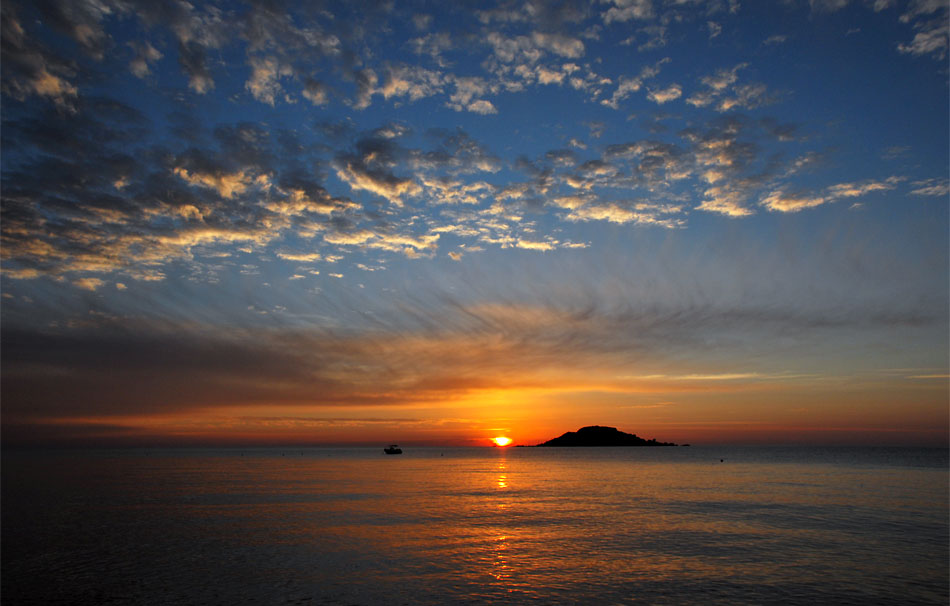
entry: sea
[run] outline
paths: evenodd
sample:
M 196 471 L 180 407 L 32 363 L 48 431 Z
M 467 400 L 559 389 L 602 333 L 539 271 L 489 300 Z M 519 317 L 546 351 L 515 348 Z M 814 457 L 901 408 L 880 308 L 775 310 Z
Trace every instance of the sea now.
M 696 447 L 618 448 L 406 448 L 402 455 L 385 455 L 380 448 L 3 451 L 0 599 L 4 605 L 328 604 L 343 605 L 494 604 L 943 604 L 949 603 L 948 450 L 903 448 Z

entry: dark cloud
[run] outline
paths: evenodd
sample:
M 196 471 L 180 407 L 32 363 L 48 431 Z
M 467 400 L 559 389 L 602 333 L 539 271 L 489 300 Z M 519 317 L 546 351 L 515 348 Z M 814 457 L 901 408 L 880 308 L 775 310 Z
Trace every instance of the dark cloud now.
M 134 411 L 146 413 L 169 412 L 191 406 L 254 402 L 259 398 L 278 397 L 278 393 L 253 385 L 292 380 L 303 390 L 316 387 L 305 375 L 312 369 L 302 363 L 294 348 L 270 350 L 260 342 L 242 342 L 238 338 L 201 336 L 181 331 L 127 330 L 107 330 L 41 333 L 5 327 L 2 333 L 4 356 L 3 396 L 6 414 L 14 421 L 58 413 L 66 416 L 111 415 Z
M 243 122 L 236 124 L 220 125 L 214 128 L 213 134 L 220 147 L 222 155 L 235 162 L 238 166 L 253 167 L 262 172 L 269 172 L 276 169 L 276 160 L 273 149 L 272 131 L 261 124 Z
M 52 101 L 61 112 L 74 113 L 74 105 L 77 95 L 77 88 L 72 81 L 77 74 L 78 66 L 74 61 L 62 57 L 34 39 L 27 31 L 21 17 L 19 7 L 11 2 L 5 2 L 0 10 L 0 54 L 4 67 L 2 74 L 2 93 L 19 101 L 24 101 L 32 97 L 46 98 Z
M 136 147 L 145 140 L 150 130 L 150 122 L 140 111 L 113 99 L 95 97 L 82 99 L 76 106 L 78 113 L 74 115 L 65 115 L 53 108 L 42 107 L 33 114 L 19 115 L 20 111 L 14 109 L 15 119 L 4 117 L 2 144 L 7 155 L 16 165 L 27 149 L 31 148 L 43 154 L 78 162 L 88 160 L 87 165 L 92 166 L 106 156 Z
M 378 77 L 372 69 L 367 68 L 358 71 L 353 74 L 353 79 L 357 88 L 353 104 L 356 109 L 364 109 L 370 105 L 373 95 L 376 91 L 376 87 L 378 83 Z
M 551 150 L 545 153 L 545 158 L 549 161 L 560 166 L 573 166 L 577 161 L 577 155 L 573 150 L 565 149 L 558 149 L 556 150 Z
M 179 64 L 189 80 L 189 85 L 196 93 L 203 94 L 214 88 L 214 81 L 207 63 L 205 47 L 196 41 L 181 42 L 178 47 L 178 58 Z
M 325 120 L 314 123 L 314 129 L 332 141 L 337 142 L 345 141 L 349 137 L 355 132 L 355 128 L 351 122 L 345 120 L 337 121 L 327 121 Z
M 80 1 L 46 0 L 38 0 L 31 4 L 39 11 L 43 21 L 53 29 L 68 36 L 86 53 L 96 60 L 102 60 L 111 41 L 102 24 L 103 16 L 103 9 L 109 10 L 108 4 L 104 5 L 92 2 Z
M 286 55 L 296 55 L 299 59 L 310 62 L 322 55 L 329 55 L 338 52 L 339 41 L 331 34 L 325 32 L 318 18 L 329 14 L 319 10 L 308 11 L 294 16 L 288 11 L 291 7 L 288 2 L 268 0 L 254 0 L 248 2 L 249 8 L 243 15 L 243 34 L 248 43 L 248 50 L 253 53 L 267 51 L 276 52 Z
M 455 175 L 479 172 L 494 172 L 501 168 L 502 162 L 497 156 L 459 127 L 453 131 L 441 129 L 430 129 L 427 133 L 427 138 L 435 143 L 435 149 L 423 152 L 418 151 L 413 154 L 415 160 L 422 168 L 437 170 L 445 170 Z

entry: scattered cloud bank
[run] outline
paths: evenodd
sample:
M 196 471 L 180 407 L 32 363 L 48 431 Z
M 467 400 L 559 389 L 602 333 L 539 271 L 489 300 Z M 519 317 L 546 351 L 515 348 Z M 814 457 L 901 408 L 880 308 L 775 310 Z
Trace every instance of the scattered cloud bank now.
M 739 219 L 760 211 L 799 212 L 841 200 L 885 195 L 901 187 L 918 196 L 946 195 L 945 178 L 908 182 L 906 176 L 826 185 L 822 190 L 802 190 L 795 177 L 815 159 L 780 151 L 801 141 L 796 125 L 734 112 L 685 128 L 669 137 L 621 140 L 604 145 L 571 139 L 571 149 L 552 149 L 534 158 L 520 157 L 507 161 L 462 129 L 414 132 L 404 124 L 390 123 L 339 139 L 347 124 L 322 124 L 326 137 L 311 142 L 290 131 L 273 131 L 252 123 L 191 127 L 179 142 L 156 147 L 147 142 L 154 126 L 133 107 L 105 98 L 81 99 L 72 112 L 63 112 L 56 102 L 35 118 L 9 124 L 4 139 L 32 152 L 4 171 L 3 273 L 11 279 L 62 278 L 85 290 L 95 290 L 109 280 L 125 282 L 163 280 L 172 264 L 200 264 L 202 259 L 235 259 L 248 252 L 311 266 L 335 260 L 353 251 L 381 251 L 416 258 L 437 255 L 445 235 L 466 243 L 469 252 L 494 247 L 547 251 L 588 245 L 537 230 L 543 217 L 555 217 L 569 224 L 597 222 L 677 229 L 688 227 L 690 215 L 697 210 Z M 702 79 L 708 90 L 719 96 L 735 84 L 741 65 Z M 657 104 L 679 97 L 679 85 L 650 91 Z

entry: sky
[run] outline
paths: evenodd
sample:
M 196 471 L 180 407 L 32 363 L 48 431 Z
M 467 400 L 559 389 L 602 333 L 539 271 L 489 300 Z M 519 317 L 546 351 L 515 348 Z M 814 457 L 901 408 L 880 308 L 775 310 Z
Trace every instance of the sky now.
M 2 164 L 0 370 L 3 445 L 486 445 L 498 434 L 531 445 L 585 425 L 607 425 L 648 438 L 681 443 L 948 444 L 949 261 L 948 256 L 948 4 L 942 0 L 830 0 L 755 2 L 735 0 L 605 0 L 550 2 L 205 2 L 134 0 L 4 0 L 2 7 Z

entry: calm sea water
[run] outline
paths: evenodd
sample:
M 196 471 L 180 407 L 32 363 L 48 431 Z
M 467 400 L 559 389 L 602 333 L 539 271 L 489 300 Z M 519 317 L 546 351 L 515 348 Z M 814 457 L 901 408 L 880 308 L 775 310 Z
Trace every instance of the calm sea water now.
M 402 456 L 385 456 L 380 449 L 339 449 L 218 451 L 4 452 L 2 458 L 2 595 L 3 604 L 711 604 L 948 604 L 948 459 L 946 450 L 691 447 L 579 449 L 407 449 Z

